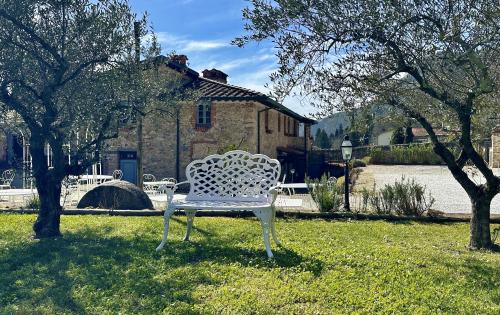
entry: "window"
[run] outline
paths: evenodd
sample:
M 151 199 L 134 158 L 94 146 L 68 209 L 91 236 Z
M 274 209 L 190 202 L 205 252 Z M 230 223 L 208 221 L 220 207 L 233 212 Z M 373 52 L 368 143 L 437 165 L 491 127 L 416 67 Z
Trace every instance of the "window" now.
M 299 133 L 299 122 L 296 120 L 289 117 L 284 116 L 284 135 L 293 137 L 297 137 Z
M 265 113 L 265 129 L 266 133 L 272 133 L 272 131 L 269 127 L 269 110 L 266 110 Z
M 211 104 L 210 100 L 204 100 L 199 103 L 197 110 L 197 116 L 196 127 L 206 128 L 210 128 L 211 126 Z
M 281 130 L 281 115 L 282 114 L 278 113 L 278 132 L 282 131 Z
M 299 126 L 298 137 L 302 137 L 301 138 L 305 137 L 305 125 L 304 123 L 300 123 Z

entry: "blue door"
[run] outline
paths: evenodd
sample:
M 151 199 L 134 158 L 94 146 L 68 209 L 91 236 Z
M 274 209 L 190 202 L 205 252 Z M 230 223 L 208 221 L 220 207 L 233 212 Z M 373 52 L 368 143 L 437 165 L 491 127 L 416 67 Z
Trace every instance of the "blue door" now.
M 134 184 L 137 184 L 137 160 L 133 160 L 123 159 L 125 160 L 120 160 L 120 169 L 123 173 L 122 181 L 123 180 L 124 180 Z

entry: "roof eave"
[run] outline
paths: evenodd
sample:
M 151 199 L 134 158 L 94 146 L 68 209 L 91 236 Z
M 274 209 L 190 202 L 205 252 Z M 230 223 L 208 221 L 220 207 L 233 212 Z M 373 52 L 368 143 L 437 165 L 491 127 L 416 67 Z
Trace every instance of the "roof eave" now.
M 200 98 L 207 98 L 212 100 L 227 101 L 257 101 L 284 114 L 285 114 L 294 118 L 301 122 L 313 125 L 313 124 L 317 124 L 317 121 L 309 118 L 304 117 L 296 113 L 279 103 L 265 96 L 244 96 L 246 97 L 238 96 L 204 96 Z

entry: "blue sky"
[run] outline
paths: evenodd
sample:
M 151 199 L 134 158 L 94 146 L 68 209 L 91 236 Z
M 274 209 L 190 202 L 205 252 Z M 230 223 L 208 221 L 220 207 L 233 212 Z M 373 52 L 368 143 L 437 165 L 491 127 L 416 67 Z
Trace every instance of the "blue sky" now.
M 231 40 L 244 33 L 243 27 L 244 23 L 241 10 L 249 4 L 243 0 L 129 0 L 131 6 L 135 13 L 141 14 L 148 12 L 149 20 L 157 34 L 164 54 L 174 51 L 188 56 L 190 67 L 199 72 L 205 69 L 215 68 L 223 71 L 229 75 L 228 83 L 267 93 L 265 85 L 269 80 L 269 76 L 277 67 L 277 59 L 274 54 L 272 42 L 252 43 L 242 49 L 230 44 Z M 289 98 L 284 101 L 284 105 L 301 114 L 307 114 L 315 110 L 309 106 L 303 105 L 297 98 Z

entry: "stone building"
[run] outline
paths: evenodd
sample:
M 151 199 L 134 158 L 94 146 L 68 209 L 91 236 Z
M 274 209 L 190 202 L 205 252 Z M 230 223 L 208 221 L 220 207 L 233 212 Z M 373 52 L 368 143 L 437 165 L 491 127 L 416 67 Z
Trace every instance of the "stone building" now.
M 186 66 L 187 57 L 180 55 L 170 59 L 161 56 L 163 70 L 180 72 L 194 86 L 199 97 L 196 101 L 184 103 L 180 108 L 178 126 L 176 119 L 158 115 L 146 116 L 143 122 L 143 173 L 152 174 L 158 179 L 172 177 L 181 180 L 185 178 L 184 170 L 191 161 L 211 154 L 224 152 L 233 149 L 240 149 L 255 153 L 261 153 L 280 160 L 284 172 L 290 173 L 291 168 L 295 170 L 294 174 L 295 180 L 301 180 L 306 172 L 307 154 L 311 147 L 310 128 L 315 122 L 296 113 L 262 93 L 228 84 L 226 74 L 216 69 L 204 70 L 201 75 Z M 115 169 L 121 169 L 124 173 L 124 178 L 132 182 L 136 182 L 137 166 L 137 140 L 135 125 L 120 128 L 120 137 L 111 141 L 103 160 L 103 173 L 110 173 Z M 179 130 L 179 142 L 177 142 L 177 126 Z

